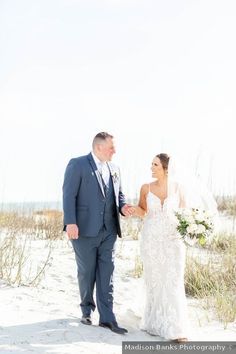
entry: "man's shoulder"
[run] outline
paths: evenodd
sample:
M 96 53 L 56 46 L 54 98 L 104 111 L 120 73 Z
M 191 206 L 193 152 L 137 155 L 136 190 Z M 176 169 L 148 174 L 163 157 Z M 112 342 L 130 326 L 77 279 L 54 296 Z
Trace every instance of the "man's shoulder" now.
M 69 163 L 74 164 L 78 164 L 83 163 L 88 161 L 88 159 L 89 155 L 84 155 L 82 156 L 74 157 L 70 159 Z

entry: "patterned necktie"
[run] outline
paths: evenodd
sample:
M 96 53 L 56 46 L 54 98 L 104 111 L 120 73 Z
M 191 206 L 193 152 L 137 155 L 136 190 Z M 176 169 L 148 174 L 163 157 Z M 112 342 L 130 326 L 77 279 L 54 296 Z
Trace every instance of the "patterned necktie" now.
M 98 169 L 101 179 L 103 187 L 103 189 L 106 197 L 108 191 L 108 187 L 104 180 L 103 175 L 103 163 L 99 163 L 99 169 Z

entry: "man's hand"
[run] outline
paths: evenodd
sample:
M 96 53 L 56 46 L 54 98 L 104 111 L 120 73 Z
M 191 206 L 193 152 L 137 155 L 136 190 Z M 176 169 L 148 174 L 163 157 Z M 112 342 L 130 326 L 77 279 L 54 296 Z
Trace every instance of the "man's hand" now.
M 127 217 L 130 216 L 132 216 L 133 215 L 135 210 L 134 209 L 131 205 L 127 204 L 125 204 L 121 209 L 122 214 Z
M 79 230 L 77 225 L 75 224 L 68 224 L 66 227 L 66 231 L 69 239 L 78 239 L 79 235 Z

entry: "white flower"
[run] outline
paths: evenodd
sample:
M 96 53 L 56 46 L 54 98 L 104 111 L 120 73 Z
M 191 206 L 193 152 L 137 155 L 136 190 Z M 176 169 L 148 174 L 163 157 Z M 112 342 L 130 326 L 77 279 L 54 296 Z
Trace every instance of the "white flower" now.
M 196 224 L 192 224 L 188 226 L 186 230 L 188 232 L 186 233 L 193 234 L 198 230 L 198 226 Z
M 196 233 L 199 234 L 203 234 L 206 230 L 205 226 L 201 224 L 199 224 L 198 226 L 197 224 L 197 229 Z
M 186 217 L 185 215 L 185 220 L 190 224 L 196 223 L 195 222 L 195 220 L 193 216 L 191 215 L 187 215 Z
M 195 216 L 195 220 L 200 222 L 205 220 L 206 216 L 205 218 L 205 213 L 202 211 L 198 211 Z

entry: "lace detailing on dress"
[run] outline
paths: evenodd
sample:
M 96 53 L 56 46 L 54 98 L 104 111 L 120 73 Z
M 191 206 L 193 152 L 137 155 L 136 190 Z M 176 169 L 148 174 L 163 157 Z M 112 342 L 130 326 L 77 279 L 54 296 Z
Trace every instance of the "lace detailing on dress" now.
M 144 267 L 144 278 L 146 289 L 146 301 L 144 314 L 142 322 L 142 328 L 153 334 L 169 339 L 174 339 L 180 337 L 186 337 L 187 315 L 187 310 L 184 283 L 185 247 L 183 243 L 179 238 L 176 232 L 176 221 L 173 210 L 177 210 L 179 206 L 179 199 L 178 194 L 170 198 L 166 198 L 162 205 L 161 201 L 156 195 L 149 191 L 147 197 L 147 214 L 144 223 L 141 240 L 141 255 Z

